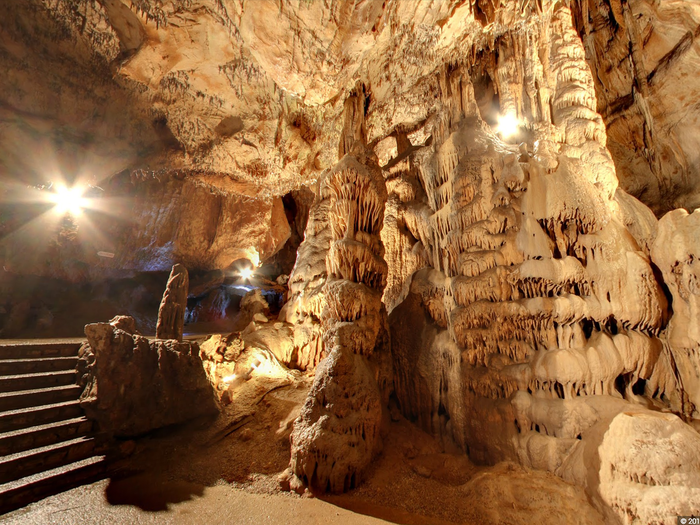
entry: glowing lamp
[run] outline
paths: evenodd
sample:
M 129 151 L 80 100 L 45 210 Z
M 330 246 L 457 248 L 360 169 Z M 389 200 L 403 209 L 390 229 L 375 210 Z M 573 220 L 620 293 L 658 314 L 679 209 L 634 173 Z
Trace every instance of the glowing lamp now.
M 225 383 L 229 383 L 235 381 L 237 378 L 237 374 L 233 374 L 222 378 L 222 381 Z
M 516 134 L 521 123 L 516 116 L 512 113 L 499 116 L 498 123 L 496 130 L 504 139 L 511 137 Z
M 64 186 L 59 186 L 54 194 L 50 196 L 51 201 L 55 203 L 55 209 L 58 214 L 70 214 L 74 216 L 78 216 L 82 213 L 82 209 L 86 206 L 87 202 L 83 195 L 83 189 L 78 187 L 68 188 Z
M 245 280 L 249 280 L 253 275 L 253 269 L 251 268 L 245 268 L 241 270 L 240 269 L 239 276 Z

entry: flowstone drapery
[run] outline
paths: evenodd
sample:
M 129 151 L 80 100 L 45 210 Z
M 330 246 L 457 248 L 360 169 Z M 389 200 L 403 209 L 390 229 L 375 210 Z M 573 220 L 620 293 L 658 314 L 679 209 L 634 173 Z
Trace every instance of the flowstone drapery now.
M 386 283 L 387 265 L 383 258 L 384 249 L 379 236 L 383 221 L 386 190 L 382 176 L 374 158 L 359 146 L 352 154 L 345 155 L 339 163 L 325 175 L 320 184 L 320 197 L 327 203 L 330 244 L 326 257 L 327 280 L 324 286 L 324 306 L 321 316 L 324 340 L 328 355 L 318 368 L 313 386 L 296 422 L 291 436 L 292 448 L 291 471 L 302 483 L 315 489 L 339 492 L 355 487 L 360 483 L 363 472 L 380 447 L 380 428 L 389 377 L 381 358 L 372 359 L 381 330 L 386 330 L 386 314 L 380 296 Z
M 668 358 L 666 366 L 674 375 L 668 380 L 677 382 L 678 397 L 674 398 L 675 404 L 674 409 L 695 420 L 700 420 L 700 209 L 691 214 L 680 208 L 666 214 L 659 223 L 659 230 L 652 251 L 653 259 L 663 273 L 664 280 L 670 291 L 673 299 L 673 313 L 666 334 L 665 340 L 668 350 Z M 698 421 L 696 428 L 700 428 Z
M 680 492 L 665 492 L 666 507 L 653 510 L 631 497 L 650 488 L 640 465 L 631 467 L 632 490 L 620 489 L 621 480 L 589 468 L 600 461 L 613 466 L 619 457 L 608 439 L 598 459 L 598 447 L 606 430 L 621 412 L 641 414 L 633 420 L 642 434 L 659 425 L 648 408 L 680 411 L 694 394 L 678 383 L 678 360 L 692 360 L 693 352 L 663 346 L 668 306 L 649 259 L 656 226 L 647 209 L 618 188 L 614 166 L 605 146 L 605 129 L 596 110 L 592 79 L 568 9 L 560 5 L 527 30 L 504 34 L 474 67 L 447 67 L 440 78 L 441 109 L 427 120 L 421 133 L 432 138 L 401 167 L 391 169 L 400 181 L 389 195 L 388 230 L 383 232 L 389 261 L 412 253 L 415 266 L 425 260 L 423 270 L 396 275 L 403 267 L 391 265 L 389 279 L 395 287 L 387 299 L 394 307 L 390 315 L 396 394 L 404 414 L 427 430 L 461 447 L 473 461 L 490 464 L 506 459 L 551 472 L 586 487 L 605 513 L 611 508 L 620 516 L 659 516 L 694 506 L 684 503 Z M 480 99 L 485 77 L 493 79 L 502 111 L 517 115 L 523 126 L 518 133 L 530 145 L 510 146 L 492 134 Z M 661 268 L 674 268 L 687 305 L 679 317 L 692 310 L 692 255 L 680 238 L 677 253 Z M 678 459 L 675 446 L 662 440 L 656 452 L 671 465 Z M 656 243 L 666 243 L 675 224 L 663 238 L 663 227 Z M 683 376 L 693 375 L 693 367 L 683 363 Z M 693 491 L 692 475 L 680 484 Z M 696 380 L 684 377 L 684 385 L 697 385 Z M 654 481 L 665 485 L 673 476 Z
M 205 364 L 222 400 L 232 399 L 236 359 L 253 348 L 290 368 L 316 375 L 316 381 L 292 433 L 291 467 L 284 479 L 295 489 L 342 491 L 358 485 L 370 459 L 380 450 L 380 423 L 392 388 L 401 413 L 441 440 L 446 452 L 462 449 L 474 463 L 493 464 L 505 460 L 544 470 L 584 488 L 608 522 L 676 522 L 668 517 L 700 513 L 700 3 L 697 0 L 5 1 L 0 19 L 0 333 L 35 335 L 34 329 L 71 331 L 78 314 L 115 303 L 134 314 L 150 302 L 152 272 L 168 271 L 177 261 L 199 279 L 214 270 L 218 276 L 193 288 L 213 299 L 242 259 L 287 274 L 289 258 L 298 249 L 287 302 L 277 319 L 250 310 L 250 323 L 238 336 L 205 349 Z M 165 398 L 182 396 L 181 371 L 200 367 L 195 347 L 169 338 L 182 339 L 187 280 L 184 267 L 175 266 L 161 308 L 157 337 L 165 338 L 150 346 L 122 319 L 110 325 L 93 325 L 90 348 L 96 353 L 90 397 L 136 379 L 148 387 L 163 383 L 165 396 L 129 387 L 136 408 L 144 399 L 160 400 L 144 412 L 164 414 Z M 80 197 L 81 218 L 46 213 L 48 203 L 59 203 L 64 182 L 69 194 Z M 118 415 L 109 425 L 133 436 L 151 427 L 110 410 L 110 399 L 102 399 L 105 414 Z M 149 369 L 146 374 L 110 367 L 109 356 Z M 170 424 L 190 409 L 176 410 L 158 424 Z M 305 239 L 298 245 L 308 209 Z
M 554 473 L 585 488 L 608 520 L 631 516 L 633 520 L 697 510 L 681 497 L 696 490 L 694 474 L 645 477 L 633 456 L 615 448 L 616 437 L 634 428 L 640 437 L 667 423 L 683 429 L 678 439 L 690 443 L 693 431 L 682 420 L 658 411 L 676 411 L 689 421 L 696 416 L 693 328 L 685 332 L 694 308 L 692 236 L 675 215 L 658 222 L 646 207 L 619 189 L 583 48 L 567 6 L 549 4 L 529 11 L 536 21 L 502 33 L 477 53 L 440 68 L 431 87 L 435 110 L 426 119 L 399 125 L 370 144 L 384 156 L 383 176 L 368 153 L 364 115 L 371 93 L 364 90 L 348 98 L 341 144 L 342 161 L 323 176 L 291 282 L 292 297 L 285 315 L 309 341 L 316 341 L 309 364 L 326 355 L 292 436 L 292 471 L 295 485 L 340 492 L 356 485 L 376 446 L 382 403 L 376 383 L 380 368 L 367 367 L 380 352 L 373 352 L 383 313 L 380 295 L 389 312 L 394 391 L 403 414 L 451 446 L 458 445 L 474 462 L 492 464 L 506 459 Z M 665 275 L 675 301 L 684 300 L 668 331 L 668 301 L 651 260 L 653 245 L 655 264 Z M 520 125 L 513 139 L 497 127 L 490 108 L 497 103 L 501 114 L 516 116 Z M 673 465 L 682 460 L 674 438 L 658 442 L 659 465 Z M 484 13 L 490 23 L 506 24 L 509 11 L 505 8 Z M 658 254 L 673 232 L 679 232 L 675 251 Z M 662 493 L 666 504 L 655 509 L 648 503 Z M 684 490 L 656 489 L 658 484 Z

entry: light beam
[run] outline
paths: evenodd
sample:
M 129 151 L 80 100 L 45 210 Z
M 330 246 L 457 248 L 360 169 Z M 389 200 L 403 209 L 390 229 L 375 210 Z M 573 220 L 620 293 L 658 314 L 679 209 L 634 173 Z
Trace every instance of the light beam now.
M 55 193 L 52 193 L 50 197 L 51 202 L 55 203 L 55 211 L 60 214 L 70 214 L 75 217 L 80 216 L 84 207 L 87 205 L 87 200 L 83 196 L 85 189 L 80 187 L 75 187 L 69 188 L 65 186 L 58 186 Z
M 496 132 L 500 134 L 502 138 L 507 139 L 513 136 L 517 133 L 521 123 L 517 117 L 512 113 L 508 113 L 504 115 L 501 115 L 498 119 L 498 124 L 496 130 Z

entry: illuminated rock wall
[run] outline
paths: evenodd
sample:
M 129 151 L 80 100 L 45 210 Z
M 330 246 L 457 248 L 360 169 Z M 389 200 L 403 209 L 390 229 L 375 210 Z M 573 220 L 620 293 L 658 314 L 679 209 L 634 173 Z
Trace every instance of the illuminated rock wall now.
M 692 391 L 678 383 L 676 359 L 666 340 L 668 302 L 649 258 L 657 227 L 650 210 L 618 188 L 612 159 L 607 150 L 605 128 L 596 108 L 594 85 L 569 9 L 560 4 L 531 12 L 528 24 L 504 33 L 477 54 L 440 69 L 436 76 L 434 113 L 409 127 L 393 129 L 384 171 L 389 200 L 381 236 L 389 263 L 385 299 L 390 315 L 395 394 L 405 415 L 445 441 L 457 443 L 475 462 L 492 463 L 507 459 L 552 472 L 584 487 L 611 521 L 630 514 L 637 520 L 654 514 L 647 503 L 631 504 L 633 490 L 647 490 L 640 470 L 629 474 L 638 487 L 625 493 L 623 478 L 610 477 L 605 469 L 623 459 L 609 447 L 621 412 L 638 414 L 640 436 L 658 423 L 652 410 L 681 410 Z M 313 259 L 300 249 L 297 268 L 319 268 L 296 281 L 298 302 L 316 277 L 316 315 L 340 304 L 331 294 L 340 262 L 334 243 L 346 226 L 321 184 L 317 210 L 324 201 L 327 237 L 313 246 L 328 250 L 326 273 L 321 272 L 320 251 Z M 340 375 L 330 371 L 352 369 L 332 351 L 319 368 L 316 385 L 305 411 L 309 422 L 321 417 L 325 389 L 342 391 Z M 322 475 L 320 485 L 310 480 L 326 457 L 335 457 L 324 449 L 306 463 L 293 461 L 293 466 L 305 482 L 322 489 L 329 474 Z M 521 126 L 510 137 L 487 110 L 497 94 L 500 112 L 517 116 Z M 694 510 L 682 501 L 682 494 L 694 486 L 692 476 L 679 483 L 685 489 L 667 491 L 669 508 Z M 299 426 L 292 458 L 308 458 L 295 447 L 310 436 L 313 425 Z M 673 445 L 659 444 L 658 453 L 670 464 L 677 460 Z M 693 431 L 675 416 L 669 417 L 689 438 Z M 335 491 L 354 485 L 346 480 L 325 487 Z M 503 8 L 490 21 L 503 23 L 509 12 Z M 324 320 L 321 327 L 327 338 L 335 329 Z M 374 330 L 367 328 L 364 336 L 372 340 Z M 360 447 L 365 459 L 371 456 L 369 449 Z M 385 153 L 377 140 L 374 150 Z
M 289 286 L 291 295 L 269 340 L 289 339 L 278 347 L 278 358 L 296 369 L 318 369 L 315 384 L 293 435 L 292 468 L 295 484 L 336 491 L 358 485 L 366 464 L 379 448 L 378 419 L 391 384 L 404 414 L 446 442 L 452 441 L 479 463 L 516 460 L 584 486 L 609 520 L 657 520 L 652 502 L 663 497 L 665 512 L 692 513 L 697 454 L 691 427 L 698 420 L 697 215 L 675 210 L 660 220 L 630 192 L 660 215 L 673 207 L 697 205 L 698 170 L 697 3 L 684 0 L 471 1 L 245 2 L 228 1 L 101 3 L 32 0 L 12 3 L 0 21 L 9 40 L 26 44 L 26 56 L 4 45 L 2 156 L 2 170 L 24 185 L 42 182 L 43 171 L 15 152 L 49 150 L 84 153 L 96 184 L 126 184 L 134 223 L 122 229 L 99 223 L 104 237 L 124 240 L 110 261 L 97 259 L 98 245 L 75 245 L 72 230 L 47 252 L 6 243 L 0 255 L 7 273 L 58 262 L 37 272 L 76 281 L 107 266 L 136 271 L 170 268 L 174 258 L 193 268 L 222 268 L 238 257 L 270 257 L 287 236 L 279 197 L 303 185 L 315 188 L 315 198 Z M 660 460 L 643 473 L 645 457 L 615 445 L 625 439 L 653 446 Z M 2 221 L 3 242 L 24 222 Z M 61 98 L 54 86 L 70 86 L 76 77 L 82 81 Z M 672 472 L 677 464 L 689 465 L 678 476 Z

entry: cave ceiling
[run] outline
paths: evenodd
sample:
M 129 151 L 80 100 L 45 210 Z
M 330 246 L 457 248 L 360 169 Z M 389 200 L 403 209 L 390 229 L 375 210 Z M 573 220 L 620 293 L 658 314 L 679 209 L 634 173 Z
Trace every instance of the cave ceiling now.
M 344 101 L 357 88 L 364 92 L 367 139 L 385 164 L 396 152 L 393 139 L 382 141 L 397 131 L 412 132 L 414 146 L 426 140 L 419 129 L 437 109 L 440 71 L 455 70 L 479 80 L 484 105 L 503 111 L 521 106 L 494 72 L 514 32 L 531 33 L 538 14 L 551 8 L 548 1 L 471 0 L 463 1 L 368 0 L 364 1 L 116 0 L 12 0 L 4 3 L 0 34 L 2 106 L 1 142 L 3 174 L 36 182 L 46 179 L 46 167 L 55 163 L 68 172 L 88 171 L 95 183 L 122 172 L 159 173 L 178 170 L 220 190 L 245 195 L 279 196 L 315 180 L 337 160 Z M 597 109 L 603 118 L 621 186 L 660 215 L 673 208 L 698 206 L 700 107 L 695 79 L 700 51 L 697 35 L 700 24 L 700 5 L 690 1 L 609 0 L 570 1 L 576 29 L 582 39 L 595 84 Z

